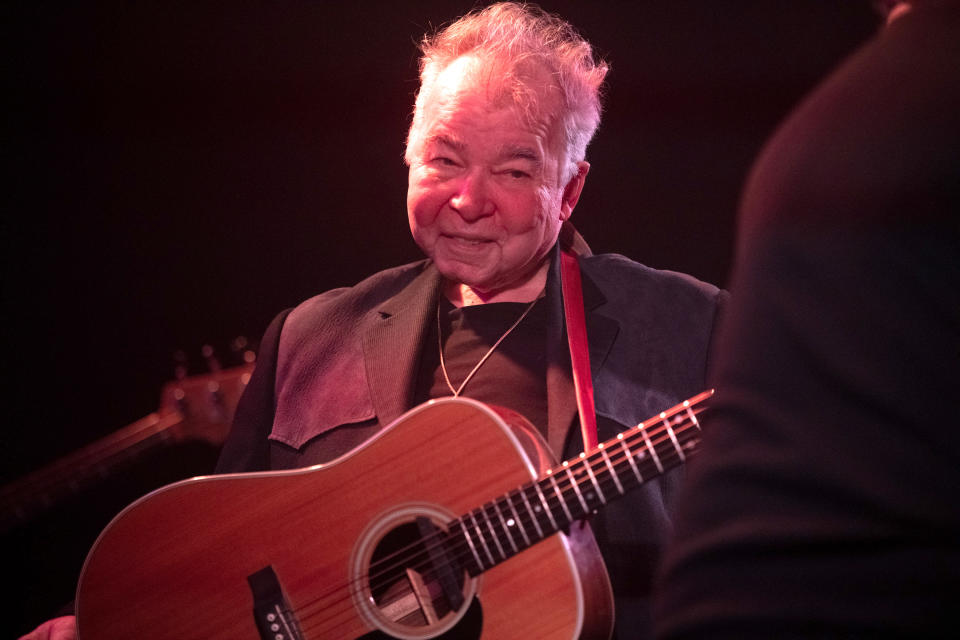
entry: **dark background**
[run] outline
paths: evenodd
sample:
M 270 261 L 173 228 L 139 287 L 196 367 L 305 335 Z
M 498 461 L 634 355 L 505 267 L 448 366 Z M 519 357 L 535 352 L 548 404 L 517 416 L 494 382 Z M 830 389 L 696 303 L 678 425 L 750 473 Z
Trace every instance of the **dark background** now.
M 229 365 L 229 342 L 240 334 L 255 340 L 276 312 L 322 290 L 353 283 L 376 270 L 420 257 L 406 229 L 403 145 L 416 83 L 416 42 L 425 31 L 463 13 L 473 2 L 408 1 L 370 3 L 274 2 L 192 3 L 93 1 L 60 8 L 21 1 L 4 10 L 8 30 L 7 206 L 3 216 L 4 395 L 0 481 L 8 481 L 154 411 L 162 384 L 174 376 L 173 352 L 182 348 L 191 359 L 191 372 L 202 373 L 201 345 L 212 344 Z M 587 155 L 593 167 L 574 220 L 596 252 L 618 252 L 655 267 L 680 270 L 723 286 L 732 261 L 735 211 L 742 182 L 765 137 L 814 83 L 875 31 L 878 21 L 867 1 L 770 0 L 586 2 L 542 2 L 574 23 L 611 64 L 604 121 Z M 84 551 L 117 506 L 89 508 L 83 502 L 62 508 L 46 532 L 9 539 L 5 546 L 26 561 L 26 618 L 44 614 L 70 597 L 70 589 L 48 585 L 55 567 L 58 581 L 73 585 Z M 204 473 L 213 455 L 183 453 L 155 466 L 191 460 L 175 473 Z M 66 549 L 68 536 L 75 548 L 57 558 L 45 550 Z M 128 498 L 142 487 L 126 481 Z

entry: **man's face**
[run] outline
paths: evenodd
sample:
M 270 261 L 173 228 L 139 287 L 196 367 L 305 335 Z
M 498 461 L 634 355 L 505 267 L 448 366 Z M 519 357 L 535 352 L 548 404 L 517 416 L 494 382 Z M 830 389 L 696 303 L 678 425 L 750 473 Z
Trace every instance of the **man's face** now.
M 467 285 L 476 292 L 492 294 L 520 288 L 538 271 L 557 237 L 562 222 L 569 216 L 577 198 L 565 199 L 561 179 L 563 155 L 554 124 L 542 116 L 525 121 L 512 104 L 491 103 L 487 87 L 474 81 L 468 73 L 477 60 L 461 57 L 441 73 L 426 99 L 419 128 L 412 134 L 407 202 L 409 223 L 414 239 L 450 282 Z M 556 99 L 549 95 L 541 97 L 540 113 L 556 113 Z

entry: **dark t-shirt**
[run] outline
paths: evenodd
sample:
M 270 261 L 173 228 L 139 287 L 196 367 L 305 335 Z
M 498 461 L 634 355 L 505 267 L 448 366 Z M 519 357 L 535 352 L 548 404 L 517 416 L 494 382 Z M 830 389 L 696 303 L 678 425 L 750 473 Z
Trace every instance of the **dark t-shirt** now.
M 546 438 L 547 413 L 546 394 L 546 344 L 543 338 L 547 317 L 545 301 L 540 299 L 479 367 L 461 391 L 460 396 L 511 409 L 526 417 Z M 444 298 L 440 298 L 439 323 L 442 330 L 445 367 L 453 389 L 459 389 L 470 373 L 497 342 L 524 313 L 529 304 L 506 302 L 456 308 Z M 433 322 L 422 353 L 416 393 L 417 403 L 453 395 L 441 369 L 437 331 L 438 322 Z

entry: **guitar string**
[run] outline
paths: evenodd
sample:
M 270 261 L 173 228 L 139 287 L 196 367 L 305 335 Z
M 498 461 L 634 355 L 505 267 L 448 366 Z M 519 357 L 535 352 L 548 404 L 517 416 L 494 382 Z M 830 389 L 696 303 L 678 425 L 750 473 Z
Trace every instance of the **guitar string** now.
M 352 603 L 348 603 L 348 605 L 339 612 L 334 609 L 333 614 L 315 622 L 320 624 L 324 624 L 333 620 L 342 613 L 348 617 L 341 624 L 347 624 L 350 620 L 354 618 L 356 613 Z M 680 454 L 667 448 L 668 455 L 663 455 L 661 458 L 662 462 L 671 467 L 676 463 L 674 462 L 681 459 Z M 457 546 L 464 550 L 460 557 L 469 559 L 471 553 L 465 547 L 465 542 L 460 541 Z M 682 426 L 675 426 L 675 432 L 678 436 L 690 428 L 691 425 Z M 312 620 L 314 616 L 308 613 L 302 617 L 304 621 Z M 569 488 L 573 486 L 573 482 L 568 482 L 566 487 L 563 493 L 569 493 Z M 462 563 L 458 562 L 450 563 L 452 566 L 462 568 Z M 658 445 L 668 441 L 663 438 L 659 438 L 657 442 Z M 659 474 L 657 474 L 652 473 L 647 477 L 652 478 Z M 498 563 L 510 558 L 510 555 L 506 558 L 502 558 Z M 582 518 L 583 516 L 574 517 L 574 521 Z M 325 607 L 325 612 L 330 613 L 329 607 Z M 666 429 L 658 430 L 658 433 L 662 434 Z M 618 460 L 617 464 L 622 464 L 624 460 Z M 349 595 L 348 595 L 340 601 L 349 599 Z M 338 602 L 330 603 L 330 604 L 335 606 Z M 325 626 L 324 628 L 329 631 L 329 627 Z M 608 489 L 613 489 L 608 484 Z M 427 576 L 430 572 L 424 572 Z M 595 456 L 588 456 L 589 459 Z M 504 544 L 506 544 L 506 540 L 504 538 Z M 569 496 L 565 496 L 569 500 Z M 307 609 L 303 606 L 303 610 Z
M 331 633 L 331 624 L 338 626 L 344 626 L 356 620 L 356 611 L 351 604 L 347 604 L 346 607 L 338 611 L 335 608 L 332 612 L 328 611 L 326 616 L 320 619 L 310 616 L 304 616 L 306 629 L 322 628 L 325 636 Z
M 668 465 L 673 466 L 674 462 L 682 457 L 682 456 L 671 448 L 665 450 L 671 455 L 662 455 L 661 458 L 662 462 L 666 462 Z M 657 438 L 657 445 L 667 442 L 667 438 L 658 437 L 668 430 L 664 427 L 653 432 L 648 433 L 648 437 L 652 436 Z M 566 501 L 572 499 L 569 494 L 569 489 L 574 486 L 574 482 L 568 480 L 565 484 L 564 490 L 562 492 L 565 496 Z M 676 433 L 680 435 L 691 428 L 694 423 L 689 424 L 691 425 L 682 425 L 684 426 L 676 425 L 674 428 Z M 469 559 L 470 551 L 465 549 L 465 542 L 461 541 L 456 545 L 465 550 L 459 557 L 458 560 L 465 558 Z M 582 463 L 589 459 L 596 457 L 599 452 L 597 449 L 593 455 L 587 456 L 587 458 L 578 460 L 576 463 Z M 617 460 L 616 465 L 621 466 L 626 458 L 626 454 L 623 454 L 623 458 Z M 638 433 L 632 439 L 638 440 L 642 439 L 642 434 Z M 441 544 L 442 542 L 443 535 L 438 535 L 433 537 L 438 540 Z M 454 563 L 451 563 L 452 566 L 461 567 L 463 566 L 462 562 L 458 562 Z M 345 611 L 350 614 L 353 608 L 351 604 Z M 503 539 L 504 544 L 506 544 L 506 539 L 499 534 L 494 534 Z M 652 478 L 659 474 L 650 473 L 648 477 Z M 613 489 L 608 481 L 608 491 Z M 584 516 L 581 515 L 574 518 L 574 520 L 580 519 Z M 509 558 L 501 558 L 498 563 L 503 561 Z M 309 613 L 307 616 L 303 616 L 305 620 L 310 617 Z M 334 605 L 338 602 L 330 603 L 330 604 Z M 423 555 L 423 552 L 417 555 Z M 305 610 L 306 606 L 301 609 Z M 582 466 L 579 464 L 575 465 L 578 466 Z M 329 611 L 329 606 L 326 610 Z M 319 602 L 320 598 L 316 600 Z M 363 580 L 361 578 L 357 580 Z
M 665 450 L 670 454 L 669 456 L 663 455 L 662 459 L 672 466 L 675 460 L 679 460 L 681 458 L 680 454 L 674 451 L 672 447 Z M 667 442 L 666 438 L 658 437 L 668 430 L 664 427 L 648 433 L 648 437 L 657 438 L 657 445 Z M 691 424 L 682 426 L 678 425 L 675 426 L 675 433 L 683 434 L 683 433 L 691 428 L 695 423 L 691 422 Z M 562 492 L 567 500 L 571 499 L 569 495 L 569 489 L 574 486 L 573 482 L 568 480 L 565 484 L 564 490 Z M 596 456 L 599 452 L 597 449 L 593 454 L 584 459 L 577 460 L 577 463 L 581 463 Z M 641 432 L 637 431 L 632 438 L 639 441 L 643 437 Z M 618 459 L 616 463 L 620 467 L 626 458 L 626 454 L 623 454 L 623 459 Z M 465 557 L 469 559 L 469 551 L 465 551 L 461 556 L 461 558 Z M 441 542 L 442 542 L 443 535 L 437 535 L 433 537 Z M 465 543 L 460 541 L 459 546 L 462 547 Z M 456 566 L 463 567 L 462 563 L 457 563 Z M 649 477 L 655 477 L 656 474 L 651 473 Z M 347 609 L 348 613 L 352 608 L 352 606 Z M 500 560 L 501 563 L 506 558 Z M 317 603 L 318 601 L 323 598 L 318 598 Z M 329 595 L 333 595 L 332 591 Z M 503 543 L 506 543 L 505 538 Z M 610 489 L 609 485 L 607 489 Z M 363 580 L 361 578 L 357 580 Z M 335 602 L 330 604 L 336 604 Z M 306 610 L 306 607 L 302 608 Z
M 639 440 L 643 438 L 645 431 L 647 436 L 656 440 L 657 448 L 663 443 L 667 442 L 667 439 L 660 437 L 670 427 L 661 419 L 654 418 L 647 421 L 655 424 L 656 428 L 652 429 L 643 423 L 623 433 L 632 434 L 627 437 L 627 442 L 638 441 L 634 444 L 640 444 Z M 670 418 L 679 413 L 683 418 L 682 423 L 690 419 L 690 424 L 685 424 L 675 423 L 676 431 L 682 434 L 692 426 L 696 426 L 695 414 L 689 410 L 690 407 L 689 402 L 684 405 L 678 405 L 674 408 L 663 414 L 665 417 Z M 563 486 L 561 493 L 564 502 L 568 502 L 572 499 L 569 493 L 570 488 L 574 488 L 585 482 L 585 478 L 581 478 L 579 482 L 568 479 L 565 474 L 557 484 Z M 593 452 L 588 456 L 578 459 L 574 459 L 574 464 L 571 468 L 571 470 L 577 469 L 578 473 L 582 474 L 579 467 L 584 466 L 589 461 L 591 467 L 596 466 L 599 468 L 595 459 L 602 458 L 599 448 Z M 629 465 L 629 459 L 636 456 L 633 455 L 628 456 L 624 453 L 618 453 L 624 451 L 622 447 L 619 448 L 613 464 L 623 468 L 623 461 L 627 460 Z M 666 462 L 672 465 L 673 460 L 679 459 L 682 454 L 675 452 L 675 442 L 673 447 L 669 447 L 664 450 L 670 455 Z M 482 507 L 474 510 L 472 513 L 480 511 L 489 511 L 492 505 L 494 508 L 497 500 L 493 500 Z M 396 551 L 392 556 L 397 557 L 408 551 L 410 547 Z M 505 498 L 509 498 L 511 494 L 515 494 L 517 489 L 504 495 L 499 498 L 500 502 Z M 529 483 L 524 486 L 531 487 L 544 479 L 544 477 L 534 482 Z M 650 478 L 660 474 L 653 474 L 651 469 L 647 468 L 646 470 Z M 433 537 L 437 539 L 443 539 L 447 534 L 441 534 Z M 500 534 L 493 534 L 506 543 L 506 539 Z M 390 557 L 389 556 L 378 563 L 382 566 Z M 650 466 L 645 460 L 640 460 L 641 464 L 646 464 Z M 623 475 L 623 469 L 621 469 L 617 476 Z M 422 544 L 422 541 L 410 546 L 411 547 Z M 608 479 L 605 475 L 601 474 L 601 479 Z M 644 450 L 642 448 L 641 453 L 636 455 L 638 456 L 643 455 Z M 377 574 L 373 574 L 373 579 L 380 576 Z M 555 507 L 548 506 L 548 508 L 554 509 Z M 626 477 L 631 477 L 627 473 Z M 608 492 L 610 488 L 608 485 Z M 458 520 L 452 521 L 457 522 Z
M 584 491 L 592 491 L 592 481 L 586 468 L 596 469 L 594 476 L 601 494 L 605 497 L 618 491 L 612 477 L 606 471 L 602 453 L 598 452 L 578 461 L 568 467 L 557 467 L 562 474 L 554 474 L 561 497 L 554 498 L 554 493 L 550 491 L 547 508 L 558 516 L 560 503 L 572 504 L 574 510 L 580 512 L 572 517 L 574 521 L 587 514 L 582 512 L 582 504 L 577 501 L 581 493 L 579 487 L 588 487 Z M 545 513 L 526 513 L 526 518 L 520 514 L 524 509 L 516 512 L 519 522 L 515 530 L 508 527 L 505 520 L 510 519 L 508 507 L 517 505 L 520 497 L 540 481 L 522 486 L 495 499 L 470 512 L 469 516 L 476 515 L 478 522 L 492 524 L 492 535 L 508 551 L 514 546 L 527 548 L 527 544 L 520 540 L 520 527 L 525 531 L 536 521 L 545 521 Z M 619 479 L 630 463 L 623 453 L 610 460 Z M 459 524 L 461 534 L 468 534 L 468 525 L 463 517 L 454 521 L 454 525 Z M 514 553 L 498 553 L 497 563 L 506 559 Z M 477 569 L 484 570 L 490 568 L 490 562 L 481 561 Z M 652 464 L 647 463 L 647 476 L 654 476 Z M 482 543 L 486 543 L 488 538 L 484 530 L 481 535 Z M 463 565 L 463 557 L 458 557 L 457 561 Z M 464 553 L 471 553 L 464 546 Z M 667 440 L 661 439 L 658 445 Z M 569 523 L 564 522 L 561 527 Z M 570 473 L 565 473 L 568 468 Z
M 329 623 L 335 622 L 337 618 L 341 618 L 341 621 L 336 623 L 336 626 L 342 626 L 348 624 L 356 618 L 356 611 L 351 602 L 344 606 L 339 611 L 335 610 L 331 613 L 328 608 L 326 611 L 329 615 L 316 620 L 316 615 L 324 612 L 318 612 L 312 615 L 308 614 L 303 617 L 305 624 L 312 623 L 309 628 L 312 630 L 322 626 L 325 633 L 330 633 L 330 628 Z M 662 458 L 666 464 L 672 464 L 671 460 L 680 460 L 680 455 L 669 455 Z M 469 557 L 469 552 L 465 551 L 464 556 Z M 349 599 L 349 595 L 343 599 Z M 656 476 L 650 475 L 651 478 Z
M 608 485 L 613 484 L 615 490 L 616 484 L 606 470 L 606 464 L 603 460 L 603 455 L 599 447 L 588 456 L 583 458 L 574 459 L 569 468 L 574 475 L 579 474 L 582 476 L 574 481 L 570 480 L 565 472 L 561 475 L 553 474 L 555 478 L 560 478 L 559 484 L 563 483 L 564 487 L 561 492 L 564 496 L 564 502 L 570 501 L 569 490 L 575 486 L 589 486 L 586 476 L 585 470 L 587 466 L 586 461 L 590 461 L 589 465 L 591 469 L 597 469 L 600 473 L 594 474 L 598 480 L 598 484 L 601 480 Z M 505 502 L 508 505 L 513 504 L 519 494 L 525 485 L 528 490 L 540 481 L 545 479 L 551 474 L 547 474 L 545 477 L 529 483 L 502 495 L 498 498 L 490 501 L 484 505 L 473 510 L 464 516 L 473 514 L 479 512 L 486 515 L 487 511 L 493 512 L 494 509 L 499 510 L 498 504 Z M 613 467 L 621 466 L 624 461 L 629 465 L 629 461 L 628 456 L 624 453 L 622 447 L 617 446 L 612 455 L 608 454 L 607 457 Z M 392 557 L 404 553 L 421 542 L 410 544 L 408 548 L 402 548 L 378 561 L 381 566 Z M 625 440 L 629 443 L 631 439 L 641 440 L 643 436 L 639 430 L 635 431 L 639 426 L 624 432 L 629 433 L 633 432 L 633 436 L 625 436 Z M 648 432 L 648 434 L 657 437 L 666 431 L 666 427 L 660 427 L 658 423 L 658 430 Z M 637 455 L 641 456 L 641 463 L 644 463 L 642 457 L 646 455 L 645 446 Z M 677 425 L 682 434 L 684 429 L 694 426 L 694 421 L 688 425 L 684 425 L 683 429 Z M 564 471 L 568 468 L 562 465 L 558 465 L 555 469 Z M 497 533 L 498 539 L 505 542 L 508 539 Z M 621 469 L 615 473 L 620 478 L 624 469 Z M 600 491 L 606 496 L 610 491 L 611 487 L 607 486 L 607 492 Z M 395 565 L 386 567 L 387 571 L 397 568 Z M 530 525 L 536 517 L 535 515 L 530 515 Z M 621 440 L 616 439 L 612 442 L 615 446 Z M 662 439 L 657 442 L 658 445 L 668 440 Z M 451 522 L 458 522 L 463 518 L 458 518 Z M 554 496 L 554 492 L 550 492 L 549 496 Z M 521 524 L 524 519 L 520 516 Z M 506 529 L 503 529 L 504 533 L 508 533 Z M 630 477 L 634 477 L 632 473 Z M 581 465 L 583 469 L 579 468 Z
M 604 472 L 605 464 L 600 449 L 596 449 L 586 457 L 577 459 L 567 467 L 558 466 L 553 470 L 560 470 L 564 473 L 554 474 L 564 501 L 569 503 L 575 499 L 571 491 L 576 492 L 576 487 L 584 484 L 589 481 L 585 475 L 585 466 L 589 464 L 600 471 L 598 481 L 598 485 L 601 479 L 606 486 L 606 492 L 601 485 L 601 492 L 606 496 L 612 491 L 619 493 L 615 486 L 609 473 Z M 413 558 L 425 558 L 427 567 L 429 563 L 429 551 L 432 544 L 441 545 L 446 543 L 451 534 L 444 532 L 439 532 L 432 536 L 391 554 L 375 564 L 379 570 L 367 576 L 366 580 L 375 588 L 381 586 L 375 582 L 391 571 L 395 571 L 401 566 L 408 566 L 412 563 L 415 568 L 424 568 L 425 564 L 409 562 L 409 557 L 400 559 L 408 561 L 401 564 L 395 564 L 382 570 L 383 562 L 392 557 L 399 557 L 404 553 L 408 553 L 415 547 L 423 546 L 424 548 L 414 554 Z M 634 476 L 629 461 L 629 457 L 636 457 L 639 453 L 628 456 L 621 447 L 607 447 L 608 457 L 618 476 L 623 475 L 627 478 Z M 453 562 L 448 562 L 449 566 L 463 569 L 465 560 L 473 565 L 472 553 L 469 549 L 465 540 L 458 540 L 453 546 L 454 550 L 460 550 L 455 556 Z M 655 449 L 672 439 L 669 435 L 667 426 L 661 426 L 661 421 L 655 417 L 657 427 L 646 432 L 647 437 L 653 442 Z M 316 598 L 313 602 L 301 607 L 302 617 L 304 621 L 312 618 L 316 614 L 311 614 L 308 610 L 312 604 L 321 605 L 321 601 L 343 589 L 348 589 L 348 595 L 340 600 L 350 600 L 349 588 L 356 585 L 348 583 Z M 633 432 L 632 436 L 625 436 L 623 441 L 631 442 L 633 446 L 643 447 L 641 453 L 645 451 L 646 443 L 643 434 L 645 430 L 638 425 L 627 432 Z M 470 512 L 471 514 L 479 512 L 486 514 L 489 510 L 497 508 L 496 504 L 506 499 L 509 505 L 511 495 L 518 496 L 518 490 L 514 490 L 501 496 Z M 676 451 L 675 445 L 665 449 L 660 458 L 662 464 L 672 467 L 682 457 L 680 453 Z M 505 549 L 512 547 L 509 543 L 507 530 L 503 529 L 503 533 L 496 532 L 503 527 L 497 526 L 494 530 L 494 536 L 501 542 Z M 686 425 L 686 417 L 684 424 L 671 425 L 675 433 L 678 437 L 697 425 L 693 421 Z M 646 474 L 642 474 L 645 480 L 661 474 L 651 472 L 655 466 L 650 456 L 646 455 L 640 463 L 651 467 Z M 565 471 L 568 467 L 571 472 L 577 471 L 581 476 L 578 482 L 570 479 Z M 511 552 L 495 562 L 498 565 L 516 553 Z M 548 498 L 548 508 L 556 510 L 560 502 L 560 498 L 555 498 L 557 505 L 551 505 Z M 546 479 L 544 477 L 526 485 L 528 489 Z M 330 605 L 336 605 L 341 601 L 335 601 L 322 608 L 330 613 Z M 577 502 L 572 502 L 578 512 L 582 510 L 582 506 Z M 351 581 L 355 583 L 365 581 L 362 576 Z M 536 516 L 529 513 L 530 519 L 528 524 L 532 524 Z M 349 613 L 354 609 L 351 602 L 345 611 Z M 574 521 L 580 519 L 587 514 L 583 514 L 574 517 Z M 543 536 L 536 539 L 532 544 L 550 536 Z M 609 444 L 614 445 L 619 444 L 620 440 L 613 440 Z M 480 566 L 480 570 L 486 570 L 491 566 Z M 487 543 L 487 536 L 483 536 L 483 544 Z M 452 523 L 462 522 L 462 519 L 455 519 Z M 428 576 L 431 571 L 424 571 Z M 563 527 L 570 523 L 565 521 Z M 560 511 L 556 511 L 556 515 L 560 515 Z M 614 451 L 613 456 L 608 452 Z M 560 518 L 566 521 L 567 517 Z M 523 548 L 529 546 L 524 544 Z
M 396 551 L 379 560 L 370 567 L 375 570 L 366 576 L 366 581 L 370 583 L 372 590 L 379 587 L 378 580 L 395 572 L 402 567 L 421 568 L 424 564 L 419 563 L 418 558 L 424 558 L 429 567 L 429 556 L 435 540 L 437 545 L 443 545 L 450 535 L 445 532 L 439 532 L 433 536 L 420 540 Z M 477 513 L 487 520 L 487 525 L 493 535 L 492 541 L 506 545 L 509 541 L 511 548 L 516 546 L 507 527 L 496 526 L 496 513 L 491 525 L 490 513 L 498 512 L 502 520 L 502 513 L 499 513 L 499 504 L 505 501 L 507 505 L 512 504 L 511 500 L 515 500 L 517 493 L 515 491 L 506 494 L 477 509 L 471 511 L 469 515 Z M 569 491 L 572 487 L 575 492 L 587 480 L 584 476 L 579 479 L 573 478 L 567 479 L 565 475 L 555 484 L 563 486 L 562 490 L 558 490 L 560 497 L 557 504 L 562 505 L 571 501 Z M 685 407 L 689 415 L 690 400 L 668 410 L 661 415 L 672 418 L 674 414 L 682 413 Z M 669 425 L 661 427 L 661 422 L 655 418 L 647 420 L 657 425 L 656 431 L 651 431 L 647 435 L 659 436 L 665 431 L 669 430 Z M 637 440 L 643 435 L 643 430 L 638 427 L 644 427 L 644 422 L 626 432 L 634 434 L 630 438 Z M 600 479 L 604 481 L 607 486 L 607 492 L 611 492 L 612 477 L 608 478 L 607 474 L 603 472 L 601 466 L 596 467 L 601 470 Z M 617 448 L 614 461 L 610 461 L 610 455 L 606 456 L 606 460 L 612 465 L 622 466 L 622 460 L 618 459 L 623 449 Z M 466 550 L 455 558 L 458 566 L 463 566 L 463 558 L 470 560 L 469 556 L 464 555 Z M 496 564 L 505 560 L 514 553 L 506 554 L 501 546 L 499 555 L 504 557 L 490 565 Z M 587 459 L 604 458 L 597 448 Z M 320 595 L 315 601 L 319 601 L 336 592 L 340 587 L 336 587 L 329 593 Z M 467 534 L 462 518 L 451 521 L 455 523 L 461 523 L 461 533 Z M 481 531 L 481 543 L 486 545 L 487 537 Z M 485 569 L 483 561 L 478 558 L 478 569 Z M 537 516 L 530 515 L 530 525 L 535 522 Z M 365 577 L 354 578 L 354 582 L 362 581 Z M 391 564 L 387 563 L 392 559 L 400 560 Z M 624 454 L 623 460 L 627 460 L 631 457 Z M 706 396 L 697 396 L 697 402 Z M 520 519 L 520 527 L 524 526 L 522 517 Z M 598 487 L 599 492 L 605 495 L 602 488 Z M 553 507 L 547 504 L 547 509 L 552 511 Z M 595 463 L 591 462 L 586 466 L 593 467 Z M 583 462 L 583 458 L 579 461 L 575 459 L 573 463 Z M 413 550 L 422 546 L 419 551 L 414 552 Z M 661 438 L 658 443 L 667 441 Z M 648 473 L 651 477 L 658 474 Z M 676 458 L 682 457 L 682 452 Z M 534 486 L 536 482 L 527 486 Z M 348 583 L 346 587 L 353 586 Z M 510 498 L 512 493 L 515 498 Z M 618 477 L 621 473 L 615 473 Z M 525 544 L 524 548 L 530 545 Z M 674 446 L 678 444 L 674 441 Z M 582 472 L 577 470 L 583 476 Z

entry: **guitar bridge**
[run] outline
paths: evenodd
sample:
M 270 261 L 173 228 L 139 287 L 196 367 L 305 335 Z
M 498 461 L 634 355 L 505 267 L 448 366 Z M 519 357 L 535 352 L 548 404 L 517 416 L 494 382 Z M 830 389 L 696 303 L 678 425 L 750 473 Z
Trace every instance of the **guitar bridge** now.
M 268 566 L 250 575 L 247 579 L 253 596 L 254 604 L 253 612 L 256 624 L 261 640 L 303 640 L 296 620 L 283 592 L 272 566 Z

